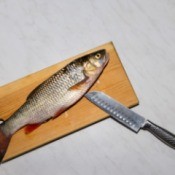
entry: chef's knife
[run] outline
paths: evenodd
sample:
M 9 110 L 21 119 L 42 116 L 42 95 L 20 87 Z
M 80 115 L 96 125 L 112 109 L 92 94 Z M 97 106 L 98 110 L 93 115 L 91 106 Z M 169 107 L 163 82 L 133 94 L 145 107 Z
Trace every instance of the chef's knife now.
M 150 132 L 166 144 L 175 149 L 175 135 L 171 133 L 163 128 L 155 124 L 136 113 L 121 104 L 107 95 L 101 92 L 95 91 L 94 91 L 86 94 L 85 97 L 97 106 L 103 110 L 107 113 L 113 118 L 127 127 L 133 131 L 137 133 L 140 129 L 144 129 L 149 131 Z

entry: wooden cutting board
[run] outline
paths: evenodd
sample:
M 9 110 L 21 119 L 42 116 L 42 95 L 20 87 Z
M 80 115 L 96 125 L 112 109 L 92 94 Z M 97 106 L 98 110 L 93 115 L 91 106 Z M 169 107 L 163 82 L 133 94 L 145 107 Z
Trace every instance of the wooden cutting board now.
M 73 57 L 37 72 L 15 81 L 6 85 L 0 87 L 0 114 L 1 118 L 6 119 L 17 109 L 23 104 L 26 98 L 31 91 L 42 82 L 58 70 L 74 59 L 99 49 L 106 49 L 110 56 L 110 60 L 104 71 L 98 80 L 90 90 L 90 91 L 95 90 L 102 91 L 113 97 L 118 100 L 125 105 L 129 107 L 134 106 L 138 104 L 138 100 L 124 69 L 120 60 L 117 54 L 114 46 L 112 42 L 111 42 L 90 50 L 77 56 Z M 25 134 L 24 128 L 20 130 L 13 136 L 6 154 L 3 160 L 4 161 L 8 160 L 50 142 L 67 135 L 78 130 L 94 123 L 108 117 L 106 113 L 99 109 L 94 105 L 90 103 L 87 99 L 83 98 L 79 102 L 61 115 L 55 119 L 43 124 L 35 130 L 29 134 Z

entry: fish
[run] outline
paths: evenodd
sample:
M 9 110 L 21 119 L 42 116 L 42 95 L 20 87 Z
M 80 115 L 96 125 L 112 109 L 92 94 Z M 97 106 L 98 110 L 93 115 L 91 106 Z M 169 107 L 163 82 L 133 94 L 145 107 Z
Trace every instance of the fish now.
M 22 128 L 26 126 L 31 126 L 40 125 L 45 122 L 58 116 L 66 110 L 72 106 L 84 96 L 84 95 L 96 81 L 103 71 L 107 64 L 109 60 L 109 55 L 104 48 L 102 49 L 86 55 L 74 60 L 61 69 L 59 70 L 34 89 L 28 96 L 26 100 L 22 106 L 18 109 L 5 121 L 1 122 L 0 127 L 0 163 L 5 155 L 12 136 L 15 133 Z

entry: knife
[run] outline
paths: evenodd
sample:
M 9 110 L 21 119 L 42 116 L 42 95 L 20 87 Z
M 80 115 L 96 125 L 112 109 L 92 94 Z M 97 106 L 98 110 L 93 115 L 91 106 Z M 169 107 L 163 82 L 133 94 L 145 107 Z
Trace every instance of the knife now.
M 89 100 L 94 104 L 110 115 L 111 117 L 122 124 L 136 133 L 138 133 L 140 129 L 143 129 L 148 131 L 151 133 L 163 142 L 174 149 L 175 149 L 175 135 L 163 128 L 146 119 L 140 115 L 134 112 L 128 108 L 124 106 L 123 105 L 102 92 L 97 91 L 93 91 L 86 94 L 85 97 Z

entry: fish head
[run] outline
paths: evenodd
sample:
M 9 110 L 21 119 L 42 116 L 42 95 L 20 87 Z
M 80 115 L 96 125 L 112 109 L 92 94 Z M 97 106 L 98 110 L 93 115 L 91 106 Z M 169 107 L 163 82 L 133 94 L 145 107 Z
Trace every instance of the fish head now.
M 93 53 L 89 55 L 86 61 L 83 66 L 84 67 L 84 71 L 87 76 L 91 76 L 95 74 L 99 74 L 99 72 L 101 72 L 106 65 L 109 59 L 108 54 L 107 54 L 105 49 L 101 50 L 100 50 Z

